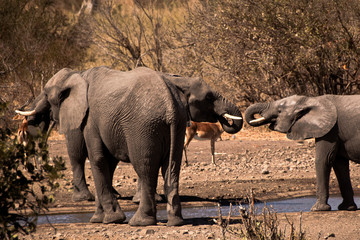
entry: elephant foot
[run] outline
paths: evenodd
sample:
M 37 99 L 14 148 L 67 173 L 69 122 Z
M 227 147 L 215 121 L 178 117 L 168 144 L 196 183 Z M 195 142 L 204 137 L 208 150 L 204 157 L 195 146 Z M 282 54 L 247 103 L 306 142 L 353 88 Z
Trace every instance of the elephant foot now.
M 90 223 L 103 223 L 104 215 L 103 211 L 102 213 L 96 213 L 96 211 L 92 217 L 91 216 Z
M 342 210 L 353 211 L 357 210 L 357 206 L 354 202 L 348 203 L 344 201 L 338 206 L 338 210 Z
M 95 201 L 95 199 L 94 195 L 87 190 L 79 191 L 74 190 L 73 197 L 72 195 L 72 199 L 74 202 L 87 201 Z
M 133 196 L 132 201 L 133 202 L 139 204 L 140 202 L 141 194 L 138 192 Z M 163 199 L 159 194 L 155 193 L 155 201 L 158 202 L 162 202 L 163 200 Z
M 126 220 L 126 216 L 125 215 L 122 211 L 117 211 L 119 212 L 106 213 L 104 218 L 102 222 L 105 224 L 112 223 L 121 223 L 125 221 Z
M 174 217 L 168 217 L 167 227 L 168 226 L 181 226 L 185 224 L 185 222 L 182 217 L 178 217 L 176 216 Z
M 152 216 L 147 216 L 145 217 L 140 215 L 139 211 L 137 211 L 134 216 L 130 219 L 129 224 L 129 225 L 134 226 L 143 226 L 156 225 L 157 223 L 156 217 Z
M 326 203 L 322 203 L 316 202 L 311 209 L 311 211 L 329 211 L 331 210 L 331 206 L 330 205 Z

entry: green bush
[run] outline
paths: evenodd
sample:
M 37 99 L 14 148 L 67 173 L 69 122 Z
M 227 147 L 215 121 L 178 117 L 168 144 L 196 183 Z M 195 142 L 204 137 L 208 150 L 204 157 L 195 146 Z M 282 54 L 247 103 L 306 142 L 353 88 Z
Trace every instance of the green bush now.
M 49 157 L 45 138 L 40 138 L 35 141 L 39 144 L 32 143 L 25 146 L 18 143 L 14 134 L 7 128 L 1 128 L 0 131 L 0 239 L 17 239 L 17 233 L 26 234 L 35 231 L 36 227 L 37 216 L 47 210 L 48 204 L 55 200 L 53 196 L 48 194 L 60 185 L 55 180 L 62 176 L 60 169 L 64 169 L 64 163 L 62 159 L 57 157 L 52 159 Z M 4 112 L 5 104 L 1 104 L 0 109 L 0 114 Z M 35 161 L 41 162 L 39 168 L 36 167 Z

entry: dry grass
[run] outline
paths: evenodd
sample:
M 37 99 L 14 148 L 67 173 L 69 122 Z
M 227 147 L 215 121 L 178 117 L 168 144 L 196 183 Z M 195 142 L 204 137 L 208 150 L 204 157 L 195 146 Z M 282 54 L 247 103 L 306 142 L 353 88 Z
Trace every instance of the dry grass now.
M 230 205 L 229 215 L 225 217 L 221 215 L 220 206 L 219 207 L 219 213 L 218 218 L 213 220 L 221 227 L 223 239 L 228 239 L 234 237 L 241 239 L 247 239 L 280 240 L 284 239 L 295 240 L 305 240 L 305 233 L 301 228 L 301 216 L 300 219 L 299 229 L 297 232 L 294 224 L 285 215 L 287 223 L 284 228 L 285 229 L 280 228 L 280 223 L 278 219 L 277 214 L 272 208 L 269 208 L 266 203 L 260 215 L 254 204 L 254 198 L 251 193 L 248 198 L 249 203 L 247 208 L 242 206 L 241 204 L 237 207 L 241 217 L 231 217 L 232 210 Z M 237 221 L 241 224 L 232 225 L 232 223 Z

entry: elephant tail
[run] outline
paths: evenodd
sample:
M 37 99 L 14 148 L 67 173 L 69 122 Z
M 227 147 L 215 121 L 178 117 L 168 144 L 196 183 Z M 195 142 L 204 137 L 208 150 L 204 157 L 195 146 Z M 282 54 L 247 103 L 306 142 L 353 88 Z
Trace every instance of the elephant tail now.
M 177 133 L 176 129 L 176 125 L 173 121 L 170 125 L 170 145 L 169 160 L 168 171 L 167 182 L 167 186 L 171 186 L 172 184 L 173 178 L 172 174 L 174 174 L 175 173 L 176 165 L 175 153 L 176 149 L 176 133 Z
M 178 197 L 179 177 L 181 165 L 184 138 L 182 138 L 182 143 L 180 143 L 180 138 L 179 134 L 185 134 L 185 131 L 178 128 L 179 124 L 173 121 L 170 125 L 170 143 L 168 163 L 163 166 L 167 166 L 164 176 L 165 178 L 165 194 L 167 197 L 168 204 L 173 205 L 179 201 Z M 184 126 L 185 128 L 185 121 Z

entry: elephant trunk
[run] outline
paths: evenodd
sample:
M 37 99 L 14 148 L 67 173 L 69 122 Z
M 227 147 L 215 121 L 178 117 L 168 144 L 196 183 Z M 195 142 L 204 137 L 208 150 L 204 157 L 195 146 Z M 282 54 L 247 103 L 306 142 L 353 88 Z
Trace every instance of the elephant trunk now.
M 230 134 L 234 134 L 240 131 L 243 125 L 243 118 L 241 113 L 239 109 L 234 105 L 228 102 L 227 103 L 226 112 L 222 114 L 220 118 L 218 119 L 221 124 L 224 131 Z M 231 119 L 231 121 L 228 121 L 228 119 Z
M 48 132 L 50 121 L 51 121 L 50 116 L 50 104 L 47 100 L 44 93 L 42 92 L 34 101 L 29 107 L 29 111 L 16 110 L 16 114 L 17 113 L 21 115 L 26 116 L 27 120 L 27 133 L 32 136 L 38 136 L 39 132 L 46 133 L 47 130 Z
M 262 115 L 263 111 L 269 108 L 269 103 L 256 103 L 247 108 L 245 112 L 245 119 L 248 124 L 254 127 L 260 126 L 266 124 L 270 122 L 270 119 Z M 255 115 L 258 114 L 262 117 L 256 118 L 255 119 Z

